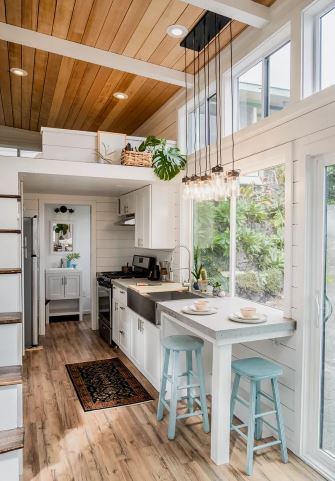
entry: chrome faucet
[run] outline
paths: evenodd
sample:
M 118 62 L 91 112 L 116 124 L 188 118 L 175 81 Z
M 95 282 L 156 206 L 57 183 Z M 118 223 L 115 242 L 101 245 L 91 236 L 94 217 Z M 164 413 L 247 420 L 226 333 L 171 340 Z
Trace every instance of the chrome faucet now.
M 184 244 L 179 244 L 174 247 L 174 248 L 171 253 L 171 269 L 172 271 L 172 265 L 173 257 L 175 252 L 179 247 L 179 249 L 184 248 L 188 253 L 188 267 L 182 267 L 178 269 L 173 269 L 173 270 L 177 271 L 188 270 L 188 279 L 187 283 L 183 281 L 182 284 L 184 287 L 188 286 L 191 291 L 191 252 L 189 248 Z

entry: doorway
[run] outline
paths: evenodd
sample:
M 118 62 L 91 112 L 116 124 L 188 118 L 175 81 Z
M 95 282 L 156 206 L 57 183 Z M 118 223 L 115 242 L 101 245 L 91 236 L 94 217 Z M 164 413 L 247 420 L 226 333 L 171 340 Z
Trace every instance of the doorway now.
M 315 159 L 315 170 L 313 190 L 314 197 L 313 206 L 314 211 L 312 228 L 314 237 L 311 244 L 313 256 L 311 272 L 310 340 L 309 345 L 309 373 L 306 381 L 309 387 L 309 395 L 307 401 L 309 408 L 309 435 L 307 439 L 307 452 L 313 461 L 325 474 L 329 473 L 329 479 L 334 479 L 335 467 L 335 315 L 334 311 L 335 303 L 335 155 L 326 155 Z

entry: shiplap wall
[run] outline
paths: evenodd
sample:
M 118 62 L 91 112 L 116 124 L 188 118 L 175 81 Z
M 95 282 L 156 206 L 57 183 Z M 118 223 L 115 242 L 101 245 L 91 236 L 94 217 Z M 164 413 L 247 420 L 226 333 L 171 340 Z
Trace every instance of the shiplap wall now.
M 96 243 L 97 271 L 120 270 L 121 266 L 128 262 L 131 266 L 134 250 L 134 227 L 130 227 L 116 226 L 115 224 L 118 219 L 117 211 L 118 207 L 118 202 L 117 198 L 97 197 L 94 200 L 96 204 Z M 39 214 L 38 194 L 26 194 L 23 201 L 24 213 L 25 216 L 33 216 Z M 75 204 L 75 200 L 64 201 L 64 202 Z M 92 197 L 87 198 L 88 202 L 92 202 Z M 85 200 L 84 196 L 81 200 Z

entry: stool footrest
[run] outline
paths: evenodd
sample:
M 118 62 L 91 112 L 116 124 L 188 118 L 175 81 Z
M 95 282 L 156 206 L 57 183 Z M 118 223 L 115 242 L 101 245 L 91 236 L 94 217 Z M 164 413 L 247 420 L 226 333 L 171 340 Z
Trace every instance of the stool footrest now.
M 272 414 L 276 414 L 277 411 L 275 410 L 271 410 L 273 411 L 269 411 L 262 413 L 257 414 L 253 417 L 256 419 L 260 418 L 264 416 L 266 416 Z
M 197 374 L 192 371 L 194 370 L 189 370 L 188 372 L 186 371 L 178 375 L 178 377 L 184 377 L 188 375 L 190 375 L 194 377 L 198 377 L 198 375 Z
M 164 400 L 166 399 L 161 399 L 160 401 L 168 411 L 170 411 L 170 407 L 169 404 Z
M 180 390 L 191 388 L 198 388 L 201 386 L 198 384 L 185 384 L 187 385 L 178 386 L 177 389 Z
M 198 411 L 200 410 L 196 411 L 195 411 L 191 413 L 187 413 L 182 415 L 179 415 L 175 418 L 178 419 L 183 419 L 194 416 L 198 416 L 203 415 L 203 411 Z
M 276 445 L 281 444 L 281 441 L 279 440 L 276 440 L 256 446 L 253 449 L 253 451 L 255 451 L 263 449 Z

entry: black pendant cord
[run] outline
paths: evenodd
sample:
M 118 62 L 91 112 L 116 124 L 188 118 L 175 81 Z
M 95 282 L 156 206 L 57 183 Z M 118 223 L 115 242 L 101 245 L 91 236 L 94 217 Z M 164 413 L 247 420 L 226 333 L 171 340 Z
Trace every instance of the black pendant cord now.
M 185 61 L 185 132 L 186 142 L 185 146 L 186 154 L 186 177 L 188 177 L 188 94 L 187 73 L 187 52 L 185 47 L 184 51 L 185 53 L 184 57 Z
M 218 67 L 217 62 L 218 64 L 217 51 L 217 35 L 216 35 L 214 40 L 215 44 L 215 75 L 216 95 L 217 100 L 216 103 L 216 146 L 217 144 L 216 152 L 217 168 L 219 165 L 219 123 L 218 125 L 219 119 L 219 114 L 218 107 L 219 109 L 218 102 Z
M 207 93 L 206 62 L 206 47 L 204 47 L 203 52 L 203 60 L 204 82 L 204 106 L 205 128 L 205 157 L 206 155 L 205 162 L 205 175 L 207 175 L 208 171 L 208 130 L 207 126 L 209 118 L 209 112 L 208 97 Z M 204 39 L 204 44 L 206 44 L 205 38 L 206 34 L 206 22 L 204 22 L 204 27 L 203 31 L 204 35 L 203 41 Z
M 196 95 L 195 68 L 195 48 L 193 51 L 193 104 L 194 110 L 193 108 L 194 126 L 194 175 L 197 175 L 197 147 L 196 143 L 197 137 L 197 129 L 196 100 Z M 193 37 L 194 47 L 195 45 L 195 34 Z
M 221 54 L 220 35 L 220 31 L 217 36 L 218 38 L 218 71 L 219 77 L 218 75 L 219 80 L 218 85 L 219 83 L 219 91 L 217 96 L 216 97 L 216 101 L 218 102 L 219 106 L 218 113 L 219 111 L 219 152 L 220 166 L 222 166 L 222 98 L 221 91 L 222 93 L 221 76 Z
M 207 78 L 208 94 L 209 97 L 209 92 L 210 74 L 210 70 L 209 72 L 210 64 L 209 45 L 209 40 L 208 38 L 207 47 Z M 208 122 L 208 129 L 209 149 L 209 158 L 208 156 L 209 164 L 209 170 L 211 174 L 211 143 L 210 145 L 211 137 L 211 130 L 210 117 L 209 115 Z
M 199 64 L 200 58 L 200 53 L 198 50 L 197 63 L 197 94 L 198 114 L 198 125 L 199 129 L 198 132 L 199 152 L 198 162 L 199 166 L 199 174 L 201 178 L 202 172 L 202 158 L 201 137 L 201 124 L 200 93 L 200 70 L 199 72 L 200 66 L 200 62 Z
M 229 25 L 230 27 L 230 63 L 231 73 L 230 71 L 231 76 L 230 80 L 231 94 L 231 126 L 232 154 L 232 170 L 236 169 L 235 168 L 235 149 L 234 128 L 234 101 L 233 68 L 233 50 L 232 43 L 233 39 L 232 30 L 232 20 Z

